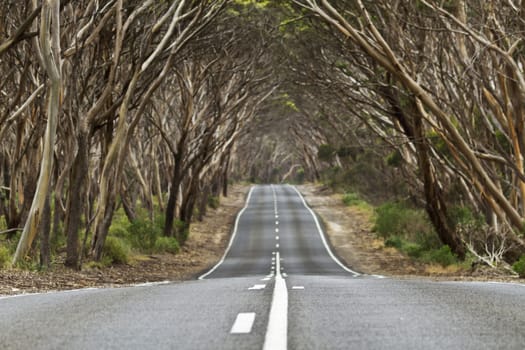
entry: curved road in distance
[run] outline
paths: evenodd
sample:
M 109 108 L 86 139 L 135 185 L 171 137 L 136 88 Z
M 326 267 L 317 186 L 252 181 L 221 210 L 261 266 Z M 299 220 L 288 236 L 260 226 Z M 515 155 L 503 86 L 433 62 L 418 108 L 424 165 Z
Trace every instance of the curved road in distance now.
M 262 185 L 253 187 L 248 197 L 246 206 L 238 215 L 233 236 L 227 253 L 221 262 L 197 281 L 146 285 L 114 289 L 98 289 L 0 298 L 0 349 L 306 349 L 525 349 L 525 286 L 518 284 L 471 283 L 384 279 L 362 275 L 342 265 L 330 251 L 322 234 L 318 221 L 294 187 L 286 185 Z

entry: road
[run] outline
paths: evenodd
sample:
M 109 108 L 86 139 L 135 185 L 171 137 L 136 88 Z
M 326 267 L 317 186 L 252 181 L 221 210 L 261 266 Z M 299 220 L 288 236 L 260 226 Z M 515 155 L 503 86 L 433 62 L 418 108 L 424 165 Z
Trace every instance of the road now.
M 126 288 L 85 290 L 0 298 L 0 349 L 308 349 L 525 349 L 525 286 L 518 284 L 432 282 L 421 280 L 399 280 L 362 275 L 342 265 L 331 252 L 322 234 L 319 223 L 294 187 L 286 185 L 252 187 L 245 207 L 238 215 L 233 236 L 224 258 L 212 269 L 195 281 L 145 285 Z

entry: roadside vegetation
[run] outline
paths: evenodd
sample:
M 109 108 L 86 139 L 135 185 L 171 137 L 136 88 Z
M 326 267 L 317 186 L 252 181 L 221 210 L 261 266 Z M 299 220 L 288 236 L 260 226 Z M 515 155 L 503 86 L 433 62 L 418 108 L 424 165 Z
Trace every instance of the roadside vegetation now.
M 435 264 L 445 267 L 461 263 L 447 245 L 443 245 L 439 240 L 424 210 L 411 208 L 406 203 L 389 201 L 375 207 L 369 204 L 356 193 L 347 193 L 342 196 L 343 203 L 347 206 L 351 206 L 357 208 L 363 212 L 368 213 L 370 221 L 373 221 L 373 230 L 378 238 L 382 239 L 385 247 L 391 247 L 420 262 L 430 264 Z

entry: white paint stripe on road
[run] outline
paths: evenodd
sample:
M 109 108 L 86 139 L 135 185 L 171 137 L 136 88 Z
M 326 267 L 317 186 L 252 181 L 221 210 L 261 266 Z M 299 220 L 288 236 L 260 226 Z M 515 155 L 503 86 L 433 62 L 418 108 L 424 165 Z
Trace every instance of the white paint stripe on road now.
M 287 350 L 287 322 L 288 300 L 288 294 L 285 280 L 282 278 L 280 271 L 280 259 L 279 252 L 277 252 L 277 272 L 275 278 L 275 285 L 273 293 L 272 302 L 269 316 L 269 320 L 264 343 L 263 350 Z
M 265 288 L 266 284 L 256 284 L 252 287 L 248 288 L 250 290 L 260 290 Z
M 342 268 L 346 271 L 357 276 L 362 275 L 357 272 L 352 270 L 341 263 L 333 253 L 330 248 L 326 239 L 324 233 L 316 216 L 312 209 L 308 206 L 304 198 L 295 186 L 288 185 L 297 193 L 301 200 L 305 208 L 309 211 L 313 218 L 315 222 L 318 232 L 325 247 L 331 258 Z
M 252 312 L 253 313 L 240 313 L 238 314 L 234 323 L 230 331 L 231 334 L 246 334 L 250 333 L 255 319 L 256 314 Z
M 217 269 L 224 261 L 226 257 L 230 250 L 234 240 L 237 233 L 240 218 L 246 209 L 248 208 L 251 197 L 255 186 L 253 186 L 250 190 L 247 197 L 245 206 L 244 206 L 238 214 L 235 221 L 233 232 L 230 239 L 229 243 L 226 249 L 224 254 L 219 262 L 210 270 L 204 274 L 197 278 L 201 280 L 205 278 Z
M 303 290 L 305 289 L 304 286 L 294 286 L 293 285 L 292 290 Z
M 276 227 L 275 232 L 278 233 L 279 231 L 278 227 L 277 229 Z

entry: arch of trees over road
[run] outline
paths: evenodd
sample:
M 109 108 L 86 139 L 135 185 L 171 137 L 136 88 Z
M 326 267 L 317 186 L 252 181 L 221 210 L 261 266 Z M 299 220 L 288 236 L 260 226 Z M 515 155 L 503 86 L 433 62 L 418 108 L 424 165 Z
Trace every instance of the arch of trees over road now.
M 195 212 L 202 216 L 209 198 L 228 191 L 228 182 L 240 179 L 267 182 L 313 180 L 342 171 L 354 180 L 391 193 L 401 192 L 425 208 L 439 238 L 461 258 L 469 251 L 481 256 L 498 254 L 511 263 L 525 252 L 525 176 L 523 158 L 525 151 L 525 0 L 289 0 L 5 0 L 0 3 L 0 217 L 3 226 L 0 240 L 17 240 L 12 264 L 38 253 L 34 245 L 38 240 L 43 264 L 49 264 L 50 237 L 64 235 L 68 266 L 78 269 L 85 254 L 99 261 L 115 211 L 123 209 L 131 221 L 142 211 L 152 218 L 157 210 L 164 213 L 163 234 L 183 242 Z M 483 219 L 483 226 L 454 225 L 451 208 L 466 207 Z

